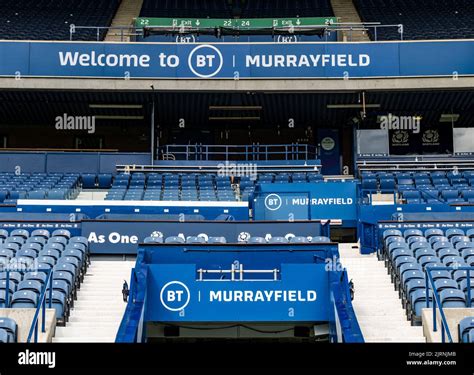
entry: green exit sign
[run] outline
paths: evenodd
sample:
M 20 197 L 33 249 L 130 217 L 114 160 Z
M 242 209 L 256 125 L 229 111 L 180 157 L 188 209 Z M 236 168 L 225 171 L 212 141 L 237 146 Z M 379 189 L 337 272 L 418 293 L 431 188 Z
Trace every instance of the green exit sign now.
M 197 19 L 175 18 L 136 18 L 136 27 L 140 28 L 147 27 L 160 27 L 177 28 L 181 27 L 204 28 L 213 28 L 217 27 L 253 29 L 279 27 L 322 26 L 337 23 L 337 17 L 307 17 L 303 18 L 283 18 L 273 19 L 269 18 L 255 19 Z

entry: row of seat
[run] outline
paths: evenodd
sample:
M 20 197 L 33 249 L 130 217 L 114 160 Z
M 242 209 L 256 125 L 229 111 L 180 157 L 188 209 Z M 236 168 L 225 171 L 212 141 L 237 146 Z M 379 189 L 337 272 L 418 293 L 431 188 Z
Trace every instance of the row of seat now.
M 401 187 L 413 186 L 419 188 L 442 187 L 440 186 L 452 187 L 460 187 L 464 186 L 468 187 L 474 185 L 474 176 L 462 177 L 463 176 L 451 177 L 395 177 L 389 177 L 383 176 L 383 177 L 363 175 L 361 179 L 362 188 L 373 190 L 394 190 Z
M 80 175 L 72 173 L 71 174 L 53 173 L 24 174 L 0 173 L 0 203 L 10 200 L 25 199 L 75 199 L 78 195 L 80 191 Z
M 293 236 L 288 238 L 279 236 L 271 237 L 267 239 L 263 237 L 242 235 L 238 242 L 244 242 L 250 244 L 285 244 L 308 243 L 315 243 L 330 242 L 329 238 L 325 236 L 303 237 L 305 236 Z M 161 236 L 154 236 L 145 238 L 144 243 L 154 243 L 177 244 L 227 244 L 227 239 L 222 236 L 212 236 L 208 237 L 200 236 L 189 236 L 185 238 L 182 236 L 171 236 L 164 238 Z
M 398 190 L 399 195 L 405 202 L 410 204 L 423 203 L 435 204 L 438 203 L 474 203 L 474 189 L 455 189 L 451 188 L 447 189 L 434 189 L 414 189 Z
M 471 0 L 403 0 L 353 0 L 362 22 L 379 22 L 384 25 L 393 25 L 404 24 L 403 35 L 404 40 L 417 39 L 458 39 L 474 37 L 474 28 L 472 22 L 474 12 Z M 401 40 L 396 28 L 377 28 L 377 40 Z M 370 29 L 370 34 L 373 40 L 376 34 Z
M 403 233 L 399 230 L 386 230 L 383 234 L 383 257 L 395 288 L 398 292 L 404 308 L 413 325 L 421 325 L 421 309 L 433 303 L 432 292 L 426 294 L 426 278 L 425 273 L 428 267 L 432 269 L 431 273 L 436 289 L 439 294 L 443 308 L 468 306 L 474 302 L 474 241 L 474 230 L 464 231 L 458 228 L 451 228 L 444 231 L 437 228 L 433 228 L 423 231 L 416 229 L 407 229 Z M 458 270 L 459 267 L 472 267 L 471 277 L 468 281 L 468 272 L 464 270 Z M 452 271 L 435 270 L 440 267 L 452 267 Z
M 49 40 L 70 40 L 70 25 L 83 26 L 109 26 L 121 0 L 99 0 L 93 1 L 67 0 L 3 0 L 2 5 L 2 11 L 0 17 L 0 33 L 2 39 Z M 97 40 L 97 30 L 91 29 L 83 30 L 77 28 L 73 40 Z M 102 29 L 98 34 L 101 41 L 105 35 L 106 31 Z
M 231 184 L 231 179 L 227 176 L 219 176 L 215 174 L 200 174 L 190 173 L 186 174 L 158 173 L 143 173 L 139 172 L 130 174 L 123 173 L 116 176 L 113 183 L 112 188 L 106 195 L 106 200 L 148 200 L 152 201 L 157 200 L 175 201 L 179 200 L 186 201 L 235 201 L 236 197 Z
M 0 307 L 33 308 L 38 305 L 38 299 L 46 284 L 48 275 L 52 271 L 52 294 L 46 293 L 47 303 L 51 300 L 52 306 L 56 311 L 56 317 L 59 325 L 67 322 L 70 310 L 73 304 L 90 261 L 87 238 L 78 236 L 74 237 L 66 230 L 56 230 L 51 234 L 46 230 L 35 230 L 30 233 L 26 230 L 18 229 L 9 233 L 5 230 L 0 230 L 0 272 Z

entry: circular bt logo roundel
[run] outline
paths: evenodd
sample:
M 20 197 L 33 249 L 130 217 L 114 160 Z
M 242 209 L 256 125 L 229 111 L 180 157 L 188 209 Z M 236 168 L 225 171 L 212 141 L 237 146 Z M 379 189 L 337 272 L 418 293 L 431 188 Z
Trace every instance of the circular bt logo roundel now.
M 321 146 L 325 151 L 329 151 L 333 150 L 335 146 L 335 142 L 333 138 L 329 137 L 326 137 L 321 140 Z
M 190 292 L 187 286 L 183 283 L 179 281 L 170 281 L 163 286 L 160 293 L 160 300 L 162 304 L 167 310 L 172 311 L 180 311 L 184 309 L 188 304 L 190 300 Z
M 214 76 L 219 73 L 222 68 L 223 64 L 223 57 L 221 53 L 215 46 L 209 45 L 199 45 L 192 50 L 189 55 L 188 60 L 188 65 L 193 74 L 199 77 L 204 78 L 210 78 Z
M 272 211 L 277 210 L 281 207 L 282 203 L 282 200 L 280 196 L 276 194 L 272 193 L 274 194 L 270 194 L 266 197 L 264 202 L 265 206 L 267 209 Z

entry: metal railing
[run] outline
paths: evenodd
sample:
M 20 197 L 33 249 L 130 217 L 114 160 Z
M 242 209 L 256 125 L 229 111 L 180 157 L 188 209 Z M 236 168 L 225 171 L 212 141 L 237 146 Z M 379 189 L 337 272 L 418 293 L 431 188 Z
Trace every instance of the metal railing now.
M 427 267 L 425 271 L 426 275 L 425 281 L 426 295 L 426 307 L 430 309 L 430 285 L 432 290 L 433 300 L 432 304 L 433 312 L 433 332 L 437 332 L 437 315 L 436 310 L 439 310 L 441 321 L 441 337 L 442 343 L 446 343 L 446 335 L 449 343 L 453 343 L 453 338 L 447 322 L 446 316 L 441 301 L 440 296 L 437 292 L 431 272 L 434 271 L 466 271 L 467 277 L 467 292 L 466 307 L 471 308 L 471 271 L 474 277 L 474 267 L 450 267 Z
M 172 154 L 175 160 L 197 160 L 201 161 L 218 160 L 235 160 L 256 161 L 279 160 L 313 160 L 317 159 L 317 147 L 312 145 L 306 144 L 293 143 L 289 144 L 263 144 L 241 145 L 206 145 L 202 144 L 184 145 L 165 145 L 158 148 L 158 155 L 160 160 L 164 156 L 169 159 Z
M 48 308 L 52 308 L 52 281 L 53 271 L 48 269 L 46 280 L 44 284 L 37 302 L 37 306 L 35 312 L 29 331 L 28 335 L 27 342 L 30 343 L 32 338 L 34 339 L 34 343 L 38 343 L 38 335 L 39 315 L 41 311 L 41 332 L 44 333 L 46 332 L 46 313 L 47 293 L 49 293 L 49 299 Z M 10 274 L 13 272 L 20 272 L 16 270 L 5 270 L 6 274 L 5 283 L 5 308 L 11 308 L 10 297 L 10 285 L 11 281 Z M 27 269 L 23 271 L 28 271 L 31 269 Z M 32 268 L 31 271 L 35 271 Z
M 359 174 L 364 171 L 382 171 L 389 172 L 416 171 L 420 172 L 433 171 L 452 171 L 456 167 L 458 171 L 474 169 L 474 162 L 472 158 L 464 157 L 458 157 L 451 155 L 442 156 L 438 155 L 419 155 L 417 156 L 397 156 L 390 159 L 388 157 L 380 159 L 359 159 L 356 163 Z
M 117 33 L 111 35 L 116 36 L 120 36 L 120 42 L 135 41 L 136 37 L 143 36 L 143 30 L 132 26 L 107 26 L 109 27 L 101 26 L 77 26 L 71 23 L 69 30 L 70 37 L 70 41 L 73 41 L 75 35 L 80 35 L 80 31 L 94 31 L 96 41 L 101 41 L 103 32 L 107 33 L 108 35 L 109 31 L 117 30 Z
M 242 264 L 232 264 L 230 270 L 216 269 L 209 270 L 203 269 L 198 269 L 197 271 L 199 276 L 198 281 L 278 281 L 278 276 L 280 271 L 278 269 L 264 270 L 258 270 L 244 269 Z M 254 280 L 244 279 L 244 274 L 268 274 L 273 275 L 273 279 L 262 279 Z M 224 276 L 230 274 L 231 279 L 223 279 L 225 278 L 217 279 L 204 279 L 204 274 L 211 274 Z
M 328 36 L 335 32 L 346 32 L 348 37 L 348 41 L 354 40 L 354 33 L 360 32 L 367 33 L 372 32 L 374 41 L 384 40 L 379 38 L 380 30 L 391 29 L 395 29 L 397 35 L 399 35 L 400 40 L 404 40 L 404 28 L 403 24 L 394 24 L 384 25 L 377 22 L 362 22 L 360 23 L 334 23 L 326 25 L 314 25 L 279 27 L 270 28 L 270 30 L 282 32 L 287 31 L 289 36 L 301 34 L 308 30 L 314 30 L 321 29 L 325 40 L 328 41 Z M 100 41 L 103 32 L 108 33 L 110 31 L 117 30 L 117 34 L 111 34 L 115 36 L 120 36 L 120 41 L 124 42 L 129 41 L 136 41 L 137 37 L 144 37 L 144 27 L 128 26 L 77 26 L 72 23 L 69 27 L 70 40 L 72 41 L 76 35 L 80 35 L 80 31 L 93 31 L 95 36 L 95 41 Z M 186 26 L 177 26 L 173 27 L 167 26 L 154 26 L 147 29 L 167 30 L 169 35 L 175 34 L 178 35 L 197 35 L 210 28 L 202 28 Z M 246 32 L 242 37 L 249 37 L 249 28 L 237 28 L 236 31 L 241 30 Z M 235 35 L 229 35 L 234 42 Z M 277 36 L 270 33 L 268 35 Z M 296 40 L 291 42 L 297 43 Z
M 44 333 L 46 332 L 46 295 L 49 294 L 49 299 L 48 308 L 52 308 L 52 291 L 53 293 L 52 283 L 53 271 L 49 270 L 47 273 L 47 277 L 40 295 L 38 300 L 38 304 L 35 313 L 28 335 L 27 342 L 30 343 L 33 335 L 34 335 L 34 343 L 38 343 L 38 320 L 40 312 L 42 313 L 41 318 L 41 332 Z M 48 284 L 49 286 L 49 292 L 48 289 Z
M 382 29 L 389 29 L 394 28 L 399 35 L 401 41 L 404 40 L 404 28 L 403 24 L 396 24 L 384 25 L 377 22 L 363 22 L 361 23 L 335 23 L 330 25 L 326 27 L 326 41 L 327 39 L 327 34 L 333 31 L 343 31 L 348 32 L 348 41 L 352 41 L 354 36 L 354 32 L 362 32 L 367 33 L 373 31 L 374 42 L 379 40 L 379 31 Z

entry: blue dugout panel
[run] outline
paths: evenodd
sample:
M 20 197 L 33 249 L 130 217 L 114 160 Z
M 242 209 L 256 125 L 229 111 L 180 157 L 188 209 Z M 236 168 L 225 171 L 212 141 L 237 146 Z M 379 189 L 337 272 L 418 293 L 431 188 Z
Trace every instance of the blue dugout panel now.
M 382 77 L 451 76 L 474 75 L 474 40 L 457 41 L 418 41 L 351 43 L 225 43 L 206 44 L 186 43 L 125 43 L 4 41 L 0 42 L 0 76 L 122 78 L 186 79 L 193 78 L 205 79 L 216 78 L 220 79 L 299 78 L 359 78 Z
M 242 330 L 252 325 L 257 327 L 262 324 L 293 326 L 306 325 L 328 325 L 328 339 L 332 342 L 363 342 L 363 337 L 351 304 L 346 272 L 338 262 L 337 244 L 331 243 L 320 244 L 264 245 L 230 244 L 224 245 L 174 245 L 152 244 L 140 245 L 136 266 L 133 270 L 129 301 L 116 340 L 118 342 L 145 342 L 162 333 L 156 327 L 169 325 L 184 328 L 197 323 L 200 327 L 207 327 L 203 337 L 212 337 L 211 330 L 219 323 L 242 325 Z M 175 339 L 180 336 L 179 330 L 174 332 Z
M 90 218 L 96 218 L 101 215 L 116 214 L 124 214 L 133 215 L 142 214 L 146 215 L 153 214 L 178 215 L 200 215 L 207 220 L 214 220 L 221 215 L 231 216 L 235 220 L 249 220 L 248 202 L 227 202 L 223 201 L 213 202 L 185 201 L 125 201 L 69 200 L 41 200 L 21 199 L 17 201 L 17 210 L 27 213 L 82 213 L 86 215 Z

